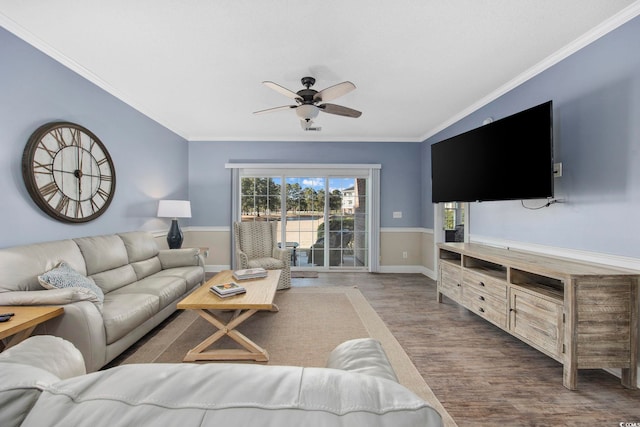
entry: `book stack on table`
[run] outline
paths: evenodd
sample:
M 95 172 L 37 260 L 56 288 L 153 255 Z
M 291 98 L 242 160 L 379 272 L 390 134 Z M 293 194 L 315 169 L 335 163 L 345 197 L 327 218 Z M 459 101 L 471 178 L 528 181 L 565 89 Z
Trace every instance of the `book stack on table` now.
M 263 278 L 267 276 L 267 271 L 263 268 L 251 268 L 249 269 L 237 270 L 233 272 L 233 277 L 237 280 L 245 280 L 250 279 Z
M 233 282 L 226 282 L 228 283 L 214 285 L 210 287 L 210 291 L 218 296 L 222 298 L 230 297 L 232 296 L 246 293 L 246 288 L 243 287 Z

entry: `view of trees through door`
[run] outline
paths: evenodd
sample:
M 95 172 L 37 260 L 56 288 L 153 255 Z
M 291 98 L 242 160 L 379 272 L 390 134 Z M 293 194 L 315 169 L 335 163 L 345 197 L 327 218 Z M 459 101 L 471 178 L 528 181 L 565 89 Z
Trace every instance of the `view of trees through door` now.
M 354 177 L 335 177 L 327 176 L 305 177 L 282 176 L 272 177 L 253 177 L 243 176 L 241 180 L 240 212 L 243 221 L 278 221 L 279 246 L 286 246 L 290 251 L 292 268 L 318 269 L 323 268 L 336 268 L 365 269 L 368 265 L 368 244 L 367 179 Z

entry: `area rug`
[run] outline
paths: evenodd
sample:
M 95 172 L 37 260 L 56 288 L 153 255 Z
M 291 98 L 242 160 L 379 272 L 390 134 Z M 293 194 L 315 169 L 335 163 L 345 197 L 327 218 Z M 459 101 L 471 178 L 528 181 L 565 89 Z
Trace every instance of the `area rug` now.
M 318 272 L 314 271 L 291 271 L 291 278 L 318 278 L 319 276 Z
M 398 342 L 358 289 L 343 287 L 295 287 L 278 293 L 275 300 L 280 312 L 259 312 L 240 326 L 241 332 L 269 352 L 270 359 L 268 364 L 319 367 L 324 366 L 332 349 L 344 341 L 355 338 L 371 337 L 380 341 L 401 383 L 428 402 L 439 411 L 446 426 L 456 426 L 454 422 L 430 389 Z M 194 312 L 186 310 L 174 316 L 160 328 L 150 334 L 113 362 L 110 366 L 133 363 L 180 363 L 187 351 L 194 347 L 214 332 L 214 328 Z M 232 347 L 236 345 L 232 340 L 225 338 L 211 347 Z

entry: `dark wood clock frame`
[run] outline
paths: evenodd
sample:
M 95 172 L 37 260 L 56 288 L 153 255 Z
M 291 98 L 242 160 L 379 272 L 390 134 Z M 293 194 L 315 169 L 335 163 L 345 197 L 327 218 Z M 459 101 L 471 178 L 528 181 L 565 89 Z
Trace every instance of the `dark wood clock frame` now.
M 22 172 L 27 191 L 38 207 L 48 215 L 57 220 L 68 223 L 84 223 L 96 219 L 106 211 L 114 197 L 116 185 L 116 173 L 113 161 L 105 146 L 96 135 L 82 126 L 69 122 L 52 122 L 40 126 L 30 137 L 24 149 L 22 160 Z

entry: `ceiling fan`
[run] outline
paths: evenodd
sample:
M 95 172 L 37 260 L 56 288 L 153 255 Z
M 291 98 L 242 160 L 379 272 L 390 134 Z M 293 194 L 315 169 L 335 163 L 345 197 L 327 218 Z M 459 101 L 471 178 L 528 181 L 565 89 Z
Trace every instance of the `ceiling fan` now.
M 282 86 L 270 81 L 264 81 L 263 84 L 268 87 L 296 101 L 296 105 L 288 105 L 266 109 L 254 112 L 254 114 L 261 114 L 290 109 L 294 109 L 301 121 L 301 125 L 304 130 L 319 130 L 322 128 L 313 127 L 313 119 L 318 115 L 320 111 L 330 114 L 356 118 L 361 116 L 361 112 L 350 108 L 326 102 L 347 94 L 356 88 L 354 84 L 348 81 L 343 82 L 319 91 L 311 89 L 316 80 L 312 77 L 304 77 L 300 80 L 305 89 L 294 92 Z

